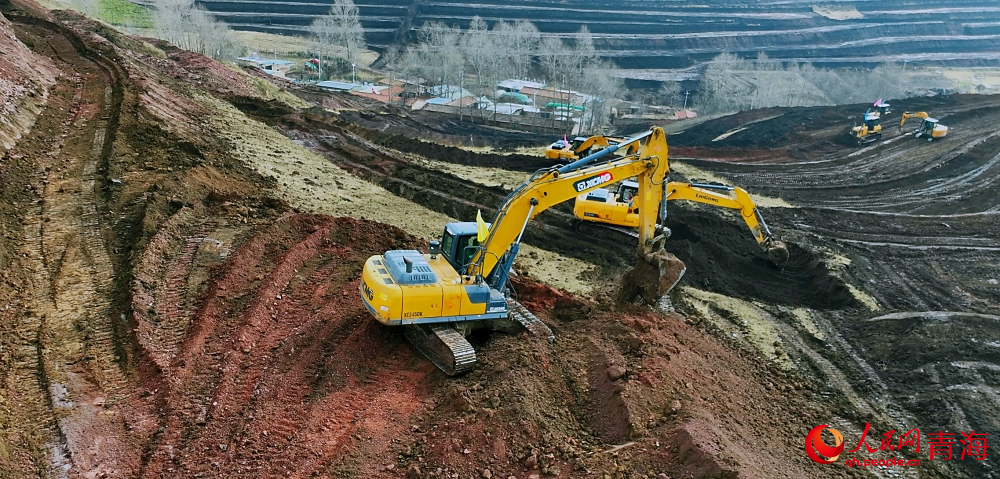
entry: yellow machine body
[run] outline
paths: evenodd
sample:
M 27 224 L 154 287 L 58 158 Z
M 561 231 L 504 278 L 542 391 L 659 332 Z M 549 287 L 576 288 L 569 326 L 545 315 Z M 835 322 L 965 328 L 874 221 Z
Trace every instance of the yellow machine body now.
M 570 141 L 564 140 L 560 140 L 553 143 L 546 149 L 546 158 L 557 161 L 562 160 L 568 160 L 575 161 L 587 155 L 608 147 L 612 145 L 616 145 L 624 141 L 622 138 L 610 137 L 596 135 L 589 137 L 577 137 Z M 638 145 L 634 143 L 629 145 L 624 154 L 633 154 L 637 151 Z
M 492 319 L 505 311 L 496 310 L 493 317 L 487 314 L 488 302 L 473 303 L 466 289 L 466 283 L 442 255 L 433 256 L 426 254 L 420 254 L 434 274 L 436 281 L 428 284 L 401 284 L 388 272 L 386 256 L 372 256 L 365 263 L 360 288 L 367 307 L 374 317 L 380 322 L 387 325 L 417 324 L 429 319 L 433 322 L 438 318 L 447 317 L 454 321 Z
M 648 213 L 635 216 L 640 238 L 640 249 L 651 249 L 657 234 L 656 215 L 663 198 L 663 186 L 669 167 L 666 137 L 662 129 L 655 127 L 648 132 L 567 165 L 539 171 L 507 197 L 490 223 L 478 222 L 448 223 L 440 242 L 434 241 L 426 254 L 413 250 L 395 250 L 371 257 L 365 263 L 359 288 L 363 304 L 377 320 L 388 325 L 478 321 L 505 318 L 509 312 L 504 290 L 510 269 L 519 249 L 520 239 L 529 221 L 546 209 L 598 188 L 632 177 L 637 177 L 636 207 Z M 638 152 L 623 157 L 612 154 L 619 149 Z
M 915 138 L 925 137 L 930 141 L 945 137 L 949 129 L 947 126 L 941 125 L 937 119 L 931 117 L 925 112 L 918 112 L 914 113 L 904 112 L 901 116 L 900 126 L 901 130 L 905 122 L 910 118 L 922 118 L 921 124 L 913 133 Z
M 757 242 L 762 245 L 770 241 L 770 236 L 766 229 L 754 202 L 747 192 L 741 188 L 712 184 L 699 184 L 679 182 L 669 182 L 666 187 L 666 201 L 686 200 L 739 211 L 742 218 Z M 635 183 L 626 181 L 621 183 L 616 191 L 601 190 L 579 195 L 574 205 L 574 214 L 578 220 L 608 224 L 616 226 L 633 228 L 638 226 L 640 219 L 637 209 L 632 199 L 635 191 Z
M 879 111 L 868 110 L 864 116 L 864 123 L 858 126 L 854 126 L 851 130 L 851 135 L 856 139 L 858 144 L 868 143 L 881 139 L 881 134 L 882 128 L 880 124 L 880 115 Z

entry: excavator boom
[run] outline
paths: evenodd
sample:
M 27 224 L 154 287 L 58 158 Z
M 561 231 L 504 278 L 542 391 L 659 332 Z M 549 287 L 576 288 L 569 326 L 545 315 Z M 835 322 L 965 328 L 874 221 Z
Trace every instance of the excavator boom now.
M 510 296 L 508 277 L 520 247 L 521 238 L 530 220 L 546 209 L 608 184 L 630 177 L 638 177 L 639 200 L 645 213 L 639 217 L 640 256 L 648 262 L 655 259 L 660 267 L 671 258 L 656 240 L 664 237 L 656 230 L 656 215 L 663 205 L 665 179 L 669 169 L 666 138 L 662 128 L 653 129 L 564 166 L 541 170 L 507 196 L 490 221 L 448 223 L 440 241 L 432 241 L 427 254 L 412 250 L 396 250 L 370 257 L 365 263 L 359 288 L 363 304 L 376 319 L 386 325 L 404 327 L 406 337 L 426 356 L 447 374 L 461 374 L 475 366 L 475 352 L 464 337 L 471 330 L 482 327 L 507 331 L 519 327 L 551 339 L 551 330 Z M 620 149 L 629 152 L 634 148 L 638 153 L 623 156 L 609 156 Z M 683 271 L 682 266 L 676 279 L 667 277 L 674 285 Z
M 776 266 L 783 266 L 788 260 L 788 251 L 784 243 L 774 238 L 753 200 L 746 191 L 739 187 L 710 183 L 697 183 L 669 182 L 666 186 L 666 201 L 687 200 L 738 211 L 757 242 Z M 638 226 L 637 208 L 631 198 L 632 183 L 624 182 L 616 195 L 605 190 L 596 194 L 586 194 L 578 196 L 574 208 L 574 214 L 579 221 L 608 225 L 612 225 L 613 231 L 621 231 L 617 227 L 633 228 Z M 577 226 L 582 227 L 583 223 Z

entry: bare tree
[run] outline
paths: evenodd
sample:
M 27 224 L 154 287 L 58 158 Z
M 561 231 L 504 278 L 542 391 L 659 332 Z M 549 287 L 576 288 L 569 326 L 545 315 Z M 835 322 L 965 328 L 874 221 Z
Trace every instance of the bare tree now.
M 484 86 L 484 80 L 488 81 L 486 74 L 493 58 L 499 53 L 488 29 L 486 22 L 477 16 L 472 19 L 468 28 L 464 33 L 461 40 L 461 45 L 466 64 L 470 67 L 471 72 L 477 77 L 478 91 L 482 93 Z M 488 88 L 492 89 L 492 85 L 487 84 Z
M 408 48 L 403 58 L 403 63 L 407 64 L 407 71 L 415 73 L 429 80 L 441 83 L 458 80 L 459 75 L 463 68 L 464 60 L 460 46 L 462 34 L 459 28 L 446 25 L 440 22 L 428 22 L 419 32 L 419 43 Z
M 566 46 L 560 38 L 553 36 L 542 37 L 538 50 L 538 59 L 544 75 L 548 78 L 553 78 L 560 77 L 565 69 L 565 66 L 569 52 Z
M 324 58 L 341 58 L 344 62 L 345 67 L 356 63 L 358 54 L 364 47 L 364 31 L 360 23 L 358 9 L 352 0 L 335 0 L 328 13 L 314 20 L 309 29 L 314 45 L 320 57 L 320 63 L 323 64 Z
M 232 59 L 244 53 L 245 48 L 236 38 L 226 24 L 218 21 L 205 11 L 196 7 L 191 0 L 162 0 L 157 5 L 153 17 L 154 35 L 184 49 L 194 51 L 218 59 Z

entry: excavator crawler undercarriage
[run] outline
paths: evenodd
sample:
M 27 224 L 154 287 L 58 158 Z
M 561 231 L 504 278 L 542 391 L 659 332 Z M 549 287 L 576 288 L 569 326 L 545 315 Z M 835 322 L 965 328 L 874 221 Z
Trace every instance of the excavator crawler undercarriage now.
M 460 330 L 466 330 L 469 323 L 441 323 L 437 324 L 426 324 L 408 325 L 403 327 L 404 336 L 419 352 L 449 376 L 461 375 L 475 368 L 477 361 L 475 350 Z M 526 330 L 533 335 L 546 338 L 550 342 L 554 341 L 554 335 L 551 329 L 519 302 L 508 299 L 509 315 L 510 321 L 499 320 L 492 323 L 490 327 L 507 332 L 514 332 Z

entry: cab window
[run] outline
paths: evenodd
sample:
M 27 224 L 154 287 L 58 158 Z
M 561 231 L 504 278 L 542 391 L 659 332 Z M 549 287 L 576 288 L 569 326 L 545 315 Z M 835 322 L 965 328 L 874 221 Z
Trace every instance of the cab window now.
M 446 229 L 442 238 L 441 252 L 449 261 L 452 260 L 452 246 L 454 242 L 454 235 L 449 232 Z
M 457 258 L 456 264 L 462 266 L 463 268 L 469 264 L 478 250 L 479 242 L 476 235 L 470 235 L 465 237 L 459 238 L 458 249 L 456 252 Z

